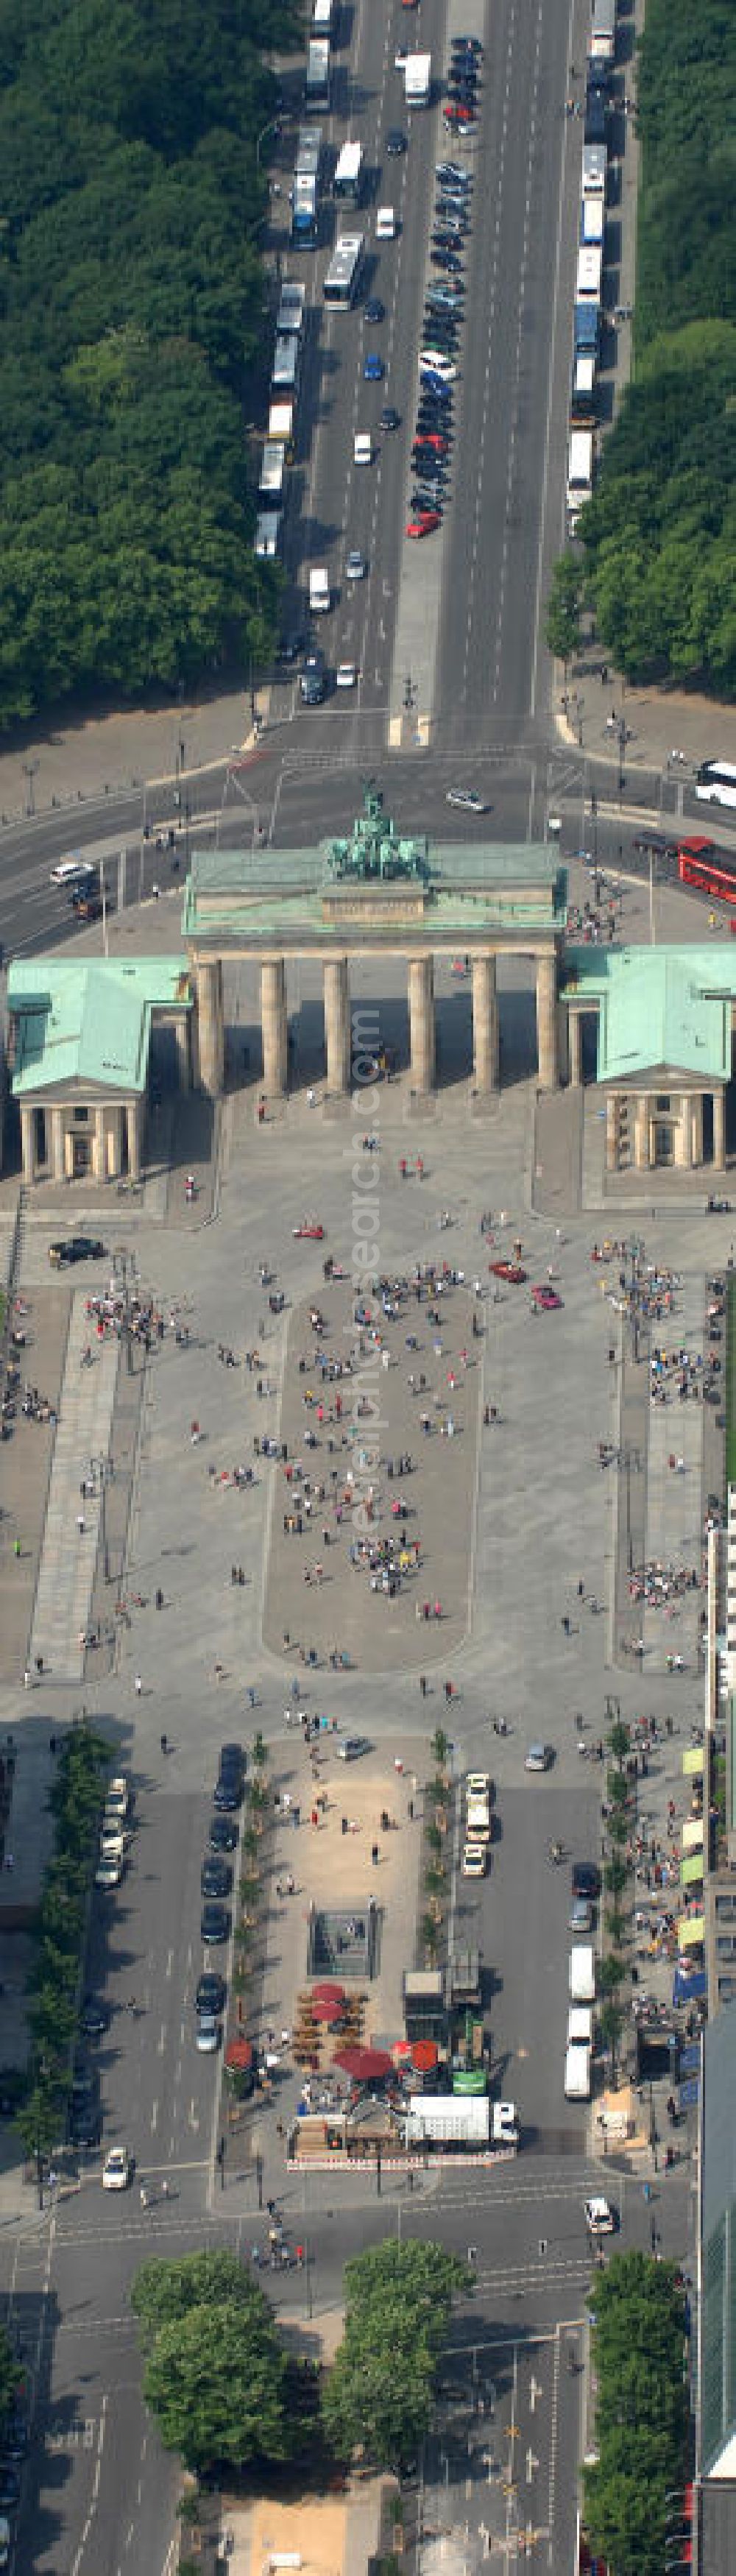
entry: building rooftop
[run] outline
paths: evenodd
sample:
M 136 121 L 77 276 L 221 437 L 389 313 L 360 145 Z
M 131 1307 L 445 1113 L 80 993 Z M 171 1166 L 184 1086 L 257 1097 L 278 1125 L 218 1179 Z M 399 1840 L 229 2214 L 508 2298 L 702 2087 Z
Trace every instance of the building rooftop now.
M 12 961 L 8 973 L 8 1007 L 13 1023 L 13 1093 L 17 1097 L 70 1084 L 141 1094 L 145 1088 L 152 1013 L 189 1005 L 188 962 L 184 956 L 68 961 L 41 959 Z
M 444 940 L 472 945 L 486 936 L 512 945 L 525 935 L 550 938 L 565 927 L 568 881 L 555 851 L 545 844 L 434 844 L 425 835 L 407 836 L 398 833 L 377 792 L 369 790 L 350 836 L 294 849 L 228 850 L 194 854 L 186 884 L 182 931 L 194 947 L 298 950 L 336 946 L 431 946 Z
M 711 943 L 707 946 L 628 948 L 573 946 L 565 949 L 564 996 L 598 1008 L 597 1080 L 619 1084 L 651 1070 L 675 1071 L 694 1081 L 726 1083 L 731 1077 L 731 1007 L 736 996 L 736 954 L 733 945 Z

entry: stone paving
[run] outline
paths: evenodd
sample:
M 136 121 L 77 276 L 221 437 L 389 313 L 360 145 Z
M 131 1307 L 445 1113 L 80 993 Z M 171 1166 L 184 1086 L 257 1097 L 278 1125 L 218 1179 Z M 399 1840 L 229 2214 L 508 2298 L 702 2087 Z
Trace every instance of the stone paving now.
M 40 1655 L 53 1682 L 81 1682 L 84 1666 L 84 1636 L 88 1624 L 100 1532 L 101 1498 L 98 1477 L 93 1493 L 79 1494 L 82 1476 L 89 1484 L 91 1461 L 108 1460 L 120 1350 L 117 1338 L 106 1335 L 102 1342 L 92 1341 L 92 1365 L 81 1366 L 82 1353 L 89 1344 L 90 1328 L 86 1310 L 86 1290 L 74 1293 L 44 1532 L 44 1542 L 36 1592 L 29 1659 L 33 1669 Z
M 288 1632 L 292 1655 L 302 1642 L 322 1662 L 338 1652 L 364 1671 L 416 1668 L 452 1657 L 469 1624 L 468 1594 L 484 1340 L 473 1336 L 474 1300 L 457 1285 L 403 1295 L 388 1317 L 378 1297 L 357 1297 L 347 1281 L 321 1285 L 315 1306 L 299 1305 L 291 1316 L 278 1430 L 289 1455 L 274 1475 L 263 1641 L 278 1655 Z M 395 1590 L 383 1589 L 380 1571 L 373 1576 L 363 1558 L 388 1542 L 399 1572 Z M 453 1236 L 440 1233 L 436 1258 L 441 1266 Z M 318 1310 L 325 1329 L 315 1331 L 309 1318 Z M 330 1380 L 330 1366 L 341 1366 L 346 1374 Z M 358 1309 L 367 1317 L 362 1327 L 353 1320 Z

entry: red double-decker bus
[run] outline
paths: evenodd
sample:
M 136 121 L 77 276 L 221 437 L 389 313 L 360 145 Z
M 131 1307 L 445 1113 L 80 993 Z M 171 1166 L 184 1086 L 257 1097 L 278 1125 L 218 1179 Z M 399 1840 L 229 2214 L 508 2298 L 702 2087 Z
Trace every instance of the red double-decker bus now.
M 736 854 L 732 857 L 726 851 L 718 851 L 712 842 L 697 835 L 677 844 L 678 876 L 682 884 L 705 894 L 712 899 L 736 908 Z

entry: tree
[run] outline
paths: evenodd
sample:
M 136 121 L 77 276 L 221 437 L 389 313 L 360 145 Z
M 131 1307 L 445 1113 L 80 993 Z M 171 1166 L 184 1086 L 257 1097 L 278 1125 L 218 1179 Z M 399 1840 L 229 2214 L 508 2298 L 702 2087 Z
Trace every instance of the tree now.
M 145 2359 L 144 2396 L 156 2420 L 164 2447 L 178 2452 L 188 2469 L 199 2475 L 223 2462 L 234 2468 L 254 2459 L 284 2460 L 288 2455 L 289 2439 L 285 2408 L 286 2360 L 280 2348 L 269 2303 L 232 2255 L 224 2251 L 191 2255 L 176 2264 L 156 2259 L 141 2266 L 132 2286 L 131 2303 L 138 2320 Z
M 446 1764 L 449 1748 L 449 1740 L 444 1730 L 440 1726 L 434 1732 L 431 1743 L 431 1750 L 433 1758 L 440 1770 Z
M 579 557 L 568 549 L 557 560 L 553 568 L 551 587 L 547 605 L 545 635 L 548 648 L 563 664 L 566 684 L 569 661 L 580 648 L 583 587 L 583 569 Z
M 657 2263 L 641 2253 L 615 2255 L 596 2281 L 596 2312 L 593 2330 L 593 2360 L 596 2379 L 597 2463 L 584 2471 L 585 2515 L 590 2543 L 621 2576 L 660 2576 L 666 2559 L 667 2495 L 684 2483 L 686 2454 L 687 2414 L 684 2371 L 684 2301 L 676 2286 L 673 2265 Z
M 620 1772 L 630 1752 L 631 1737 L 629 1728 L 618 1718 L 611 1727 L 608 1740 L 611 1754 Z
M 351 2261 L 345 2270 L 346 2330 L 324 2389 L 323 2414 L 327 2437 L 337 2456 L 347 2461 L 358 2448 L 380 2466 L 400 2472 L 416 2454 L 430 2423 L 439 2358 L 455 2296 L 472 2285 L 467 2266 L 435 2243 L 399 2245 L 390 2239 Z
M 159 2330 L 144 2370 L 144 2397 L 157 2422 L 164 2448 L 176 2451 L 191 2471 L 201 2474 L 222 2462 L 236 2468 L 256 2459 L 285 2460 L 289 2447 L 284 2408 L 285 2359 L 279 2348 L 271 2314 L 264 2296 L 254 2289 L 249 2307 L 241 2300 L 200 2306 Z
M 23 2380 L 23 2369 L 14 2355 L 6 2329 L 0 2326 L 0 2433 L 5 2424 L 12 2407 L 14 2397 Z
M 611 1997 L 602 2004 L 599 2026 L 604 2045 L 610 2049 L 614 2082 L 615 2084 L 618 2059 L 618 2052 L 623 2024 L 623 2013 L 620 2007 Z

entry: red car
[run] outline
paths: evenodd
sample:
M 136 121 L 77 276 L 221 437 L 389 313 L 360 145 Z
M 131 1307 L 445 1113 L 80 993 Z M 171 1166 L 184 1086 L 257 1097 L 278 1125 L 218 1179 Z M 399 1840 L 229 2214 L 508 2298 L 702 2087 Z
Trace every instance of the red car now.
M 525 1284 L 528 1274 L 520 1264 L 501 1259 L 489 1263 L 489 1269 L 491 1273 L 500 1279 L 510 1284 L 520 1285 Z
M 408 521 L 406 527 L 406 535 L 410 538 L 420 539 L 435 531 L 441 524 L 440 514 L 433 510 L 422 510 L 413 518 Z
M 519 1262 L 489 1262 L 489 1269 L 497 1280 L 507 1280 L 511 1288 L 522 1288 L 528 1278 L 528 1270 L 523 1270 Z
M 306 1239 L 321 1241 L 324 1237 L 324 1228 L 316 1219 L 305 1218 L 291 1230 L 296 1240 Z
M 446 101 L 443 112 L 445 125 L 449 127 L 460 125 L 468 125 L 474 121 L 475 111 L 466 105 L 453 101 Z
M 540 1284 L 533 1287 L 531 1292 L 533 1304 L 544 1311 L 553 1311 L 561 1309 L 563 1301 L 557 1292 L 547 1285 Z
M 436 431 L 426 431 L 414 439 L 411 454 L 416 455 L 429 448 L 436 454 L 447 454 L 449 447 L 449 440 Z

